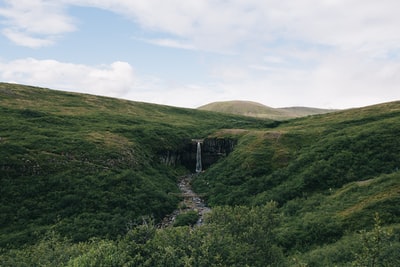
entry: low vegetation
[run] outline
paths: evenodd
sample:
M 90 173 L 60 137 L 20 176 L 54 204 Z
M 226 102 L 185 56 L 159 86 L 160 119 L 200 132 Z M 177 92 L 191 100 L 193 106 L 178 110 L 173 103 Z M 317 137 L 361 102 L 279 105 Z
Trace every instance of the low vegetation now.
M 183 226 L 187 225 L 190 226 L 194 226 L 197 222 L 200 216 L 199 216 L 198 212 L 197 212 L 193 210 L 177 215 L 176 219 L 173 225 L 173 226 L 177 227 L 178 226 Z
M 259 103 L 250 101 L 237 101 L 229 101 L 215 102 L 204 105 L 197 108 L 200 110 L 205 110 L 218 112 L 228 114 L 233 114 L 246 116 L 260 118 L 264 118 L 276 120 L 284 120 L 307 116 L 311 115 L 322 114 L 333 112 L 338 110 L 328 109 L 324 109 L 304 107 L 298 107 L 276 108 L 269 107 Z
M 183 145 L 194 136 L 205 136 L 216 129 L 235 127 L 267 127 L 272 122 L 224 115 L 216 115 L 211 113 L 94 96 L 62 92 L 38 88 L 7 84 L 0 84 L 0 170 L 1 174 L 0 189 L 0 235 L 0 246 L 17 246 L 34 241 L 51 228 L 75 241 L 84 241 L 93 236 L 114 238 L 125 233 L 127 224 L 136 222 L 141 216 L 152 215 L 157 222 L 177 207 L 179 200 L 174 193 L 179 192 L 176 183 L 177 171 L 160 163 L 159 152 L 175 148 Z
M 8 84 L 0 84 L 0 266 L 400 266 L 400 248 L 400 143 L 398 137 L 400 126 L 400 103 L 396 102 L 279 122 L 210 112 L 185 109 Z M 237 144 L 233 152 L 197 176 L 193 184 L 194 190 L 204 196 L 212 210 L 201 227 L 190 227 L 197 218 L 195 213 L 182 215 L 174 227 L 159 229 L 155 225 L 179 204 L 177 178 L 185 170 L 180 166 L 168 166 L 160 162 L 159 152 L 178 149 L 188 140 L 208 136 L 237 139 Z

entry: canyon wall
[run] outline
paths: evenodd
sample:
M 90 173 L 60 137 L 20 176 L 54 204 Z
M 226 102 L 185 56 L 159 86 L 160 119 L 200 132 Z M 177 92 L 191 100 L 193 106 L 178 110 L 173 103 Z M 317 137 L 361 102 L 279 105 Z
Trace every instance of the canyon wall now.
M 217 162 L 221 158 L 226 156 L 233 151 L 234 147 L 238 141 L 234 139 L 222 138 L 206 138 L 204 139 L 200 139 L 186 140 L 182 142 L 183 144 L 181 148 L 174 150 L 170 150 L 162 151 L 159 155 L 160 161 L 164 164 L 171 166 L 182 165 L 192 172 L 194 172 L 196 167 L 196 163 L 197 141 L 201 140 L 201 150 L 202 164 L 203 170 L 208 168 L 211 165 Z

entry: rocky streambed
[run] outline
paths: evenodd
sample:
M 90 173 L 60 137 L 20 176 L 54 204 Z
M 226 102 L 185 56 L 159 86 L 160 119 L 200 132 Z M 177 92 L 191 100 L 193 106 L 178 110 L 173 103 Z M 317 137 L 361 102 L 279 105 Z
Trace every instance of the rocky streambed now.
M 178 185 L 181 192 L 181 196 L 183 197 L 183 201 L 179 204 L 179 208 L 172 213 L 166 216 L 160 224 L 160 228 L 164 228 L 173 225 L 177 216 L 181 214 L 185 213 L 189 211 L 193 211 L 198 212 L 199 218 L 196 224 L 198 226 L 202 225 L 204 221 L 204 215 L 212 210 L 205 205 L 204 200 L 197 194 L 192 190 L 191 185 L 191 181 L 196 174 L 187 174 L 189 175 L 182 176 L 179 181 Z

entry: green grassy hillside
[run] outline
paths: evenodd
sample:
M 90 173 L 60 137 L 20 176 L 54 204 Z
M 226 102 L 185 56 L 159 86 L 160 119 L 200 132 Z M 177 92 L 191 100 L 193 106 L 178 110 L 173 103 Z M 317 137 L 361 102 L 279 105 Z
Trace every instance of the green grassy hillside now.
M 270 201 L 277 202 L 283 215 L 283 221 L 278 231 L 277 243 L 290 254 L 308 251 L 302 259 L 311 266 L 321 266 L 318 260 L 324 259 L 326 267 L 333 264 L 323 257 L 333 257 L 332 251 L 338 252 L 340 246 L 351 246 L 340 242 L 349 242 L 355 237 L 348 234 L 372 227 L 374 214 L 378 213 L 382 222 L 387 225 L 399 225 L 400 219 L 400 142 L 398 135 L 400 128 L 400 101 L 288 121 L 273 129 L 241 132 L 240 142 L 233 153 L 197 178 L 194 189 L 207 196 L 210 206 L 229 205 L 244 205 L 248 206 L 262 205 Z M 351 251 L 349 247 L 344 259 L 334 259 L 339 262 L 351 259 Z M 394 256 L 399 262 L 400 253 Z M 348 266 L 346 261 L 342 266 Z
M 323 109 L 303 107 L 274 108 L 269 107 L 259 103 L 250 101 L 225 101 L 221 102 L 215 102 L 204 105 L 198 108 L 200 110 L 205 110 L 219 112 L 227 114 L 233 114 L 246 116 L 260 118 L 265 118 L 277 120 L 283 120 L 306 116 L 310 115 L 323 114 L 333 112 L 337 110 L 329 109 Z
M 400 266 L 400 142 L 398 136 L 400 129 L 400 102 L 395 102 L 279 122 L 205 111 L 178 108 L 9 84 L 0 84 L 0 266 L 9 266 Z M 181 166 L 174 167 L 160 164 L 159 152 L 179 149 L 188 139 L 208 137 L 237 139 L 234 151 L 195 177 L 193 185 L 196 191 L 205 197 L 212 210 L 202 227 L 176 227 L 157 229 L 154 224 L 178 205 L 176 177 L 184 171 Z
M 384 173 L 396 172 L 400 165 L 400 160 L 397 155 L 400 151 L 400 143 L 396 133 L 400 130 L 400 102 L 394 102 L 380 105 L 299 119 L 286 122 L 273 129 L 250 131 L 241 136 L 239 144 L 232 155 L 219 163 L 201 177 L 215 187 L 211 188 L 216 191 L 217 183 L 222 182 L 225 191 L 229 195 L 238 188 L 246 187 L 251 191 L 241 192 L 244 197 L 232 197 L 231 203 L 227 197 L 216 200 L 220 195 L 215 192 L 210 192 L 211 197 L 210 202 L 214 204 L 248 204 L 264 195 L 268 198 L 283 203 L 289 199 L 305 193 L 326 190 L 330 188 L 337 188 L 349 182 L 365 180 Z M 252 184 L 255 191 L 250 190 Z
M 203 137 L 220 128 L 265 127 L 270 122 L 199 111 L 72 93 L 1 83 L 0 88 L 0 201 L 0 224 L 1 246 L 22 244 L 32 240 L 51 227 L 77 241 L 86 240 L 91 236 L 114 237 L 125 233 L 127 224 L 136 221 L 141 215 L 152 215 L 157 221 L 175 208 L 179 200 L 171 193 L 178 192 L 175 170 L 160 164 L 158 154 L 162 151 L 178 148 L 188 139 Z
M 276 109 L 288 114 L 289 119 L 290 118 L 305 117 L 305 116 L 323 114 L 330 113 L 338 111 L 337 109 L 325 109 L 306 107 L 286 107 L 282 108 L 278 108 Z

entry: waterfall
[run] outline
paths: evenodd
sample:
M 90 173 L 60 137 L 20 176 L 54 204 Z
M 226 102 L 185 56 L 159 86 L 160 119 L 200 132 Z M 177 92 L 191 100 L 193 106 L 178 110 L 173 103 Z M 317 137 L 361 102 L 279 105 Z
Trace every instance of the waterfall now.
M 196 163 L 196 173 L 198 173 L 202 171 L 201 153 L 201 144 L 199 140 L 197 143 Z

